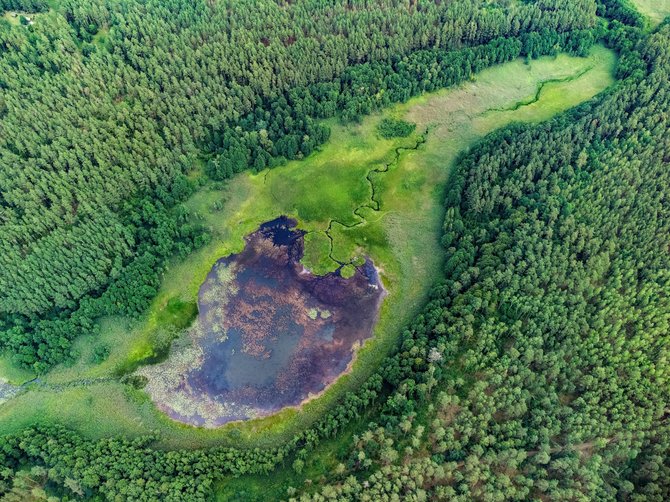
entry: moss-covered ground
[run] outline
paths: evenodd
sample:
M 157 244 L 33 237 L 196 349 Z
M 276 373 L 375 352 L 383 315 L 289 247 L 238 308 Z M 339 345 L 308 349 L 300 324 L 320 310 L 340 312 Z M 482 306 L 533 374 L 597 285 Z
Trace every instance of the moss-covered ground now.
M 423 302 L 444 258 L 439 239 L 441 232 L 444 187 L 457 155 L 489 132 L 513 121 L 538 122 L 592 97 L 613 82 L 614 54 L 602 47 L 595 47 L 587 59 L 563 55 L 525 63 L 521 60 L 488 69 L 460 87 L 427 94 L 364 119 L 360 124 L 343 126 L 331 120 L 332 139 L 309 158 L 256 174 L 242 173 L 223 186 L 205 185 L 187 203 L 194 217 L 212 229 L 212 243 L 185 258 L 171 263 L 163 278 L 162 288 L 143 319 L 102 318 L 100 337 L 81 337 L 75 345 L 79 355 L 74 365 L 58 367 L 25 387 L 24 392 L 0 406 L 0 434 L 40 421 L 61 422 L 92 438 L 120 434 L 130 437 L 154 431 L 160 432 L 165 446 L 195 447 L 214 444 L 257 446 L 275 444 L 315 420 L 347 390 L 357 387 L 393 347 L 401 330 Z M 295 217 L 306 232 L 304 265 L 319 274 L 369 255 L 378 267 L 388 292 L 373 339 L 360 348 L 352 372 L 339 380 L 321 396 L 299 409 L 288 409 L 264 419 L 232 424 L 212 431 L 176 424 L 157 411 L 144 392 L 120 383 L 118 375 L 158 355 L 177 333 L 192 320 L 199 286 L 218 258 L 242 250 L 244 236 L 282 213 Z M 400 118 L 418 124 L 414 132 L 406 138 L 381 139 L 376 126 L 385 117 Z M 16 371 L 0 358 L 0 376 L 20 384 L 32 376 Z M 330 462 L 317 454 L 310 462 Z M 277 484 L 293 482 L 279 477 Z

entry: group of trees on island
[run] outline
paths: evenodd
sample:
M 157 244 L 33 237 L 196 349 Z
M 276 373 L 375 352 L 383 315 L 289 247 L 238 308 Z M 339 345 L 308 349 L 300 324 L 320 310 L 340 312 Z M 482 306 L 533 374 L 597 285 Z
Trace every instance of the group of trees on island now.
M 401 119 L 397 119 L 383 118 L 377 126 L 377 131 L 382 138 L 388 139 L 398 137 L 408 137 L 416 128 L 416 123 L 411 123 Z
M 670 23 L 647 35 L 625 2 L 607 1 L 597 5 L 608 26 L 591 29 L 593 18 L 576 20 L 573 29 L 530 30 L 537 33 L 476 41 L 475 47 L 448 51 L 448 47 L 416 52 L 413 46 L 395 60 L 379 48 L 379 61 L 349 60 L 336 75 L 356 75 L 370 87 L 368 94 L 340 76 L 330 99 L 313 99 L 345 110 L 351 93 L 354 111 L 347 119 L 418 92 L 458 82 L 448 61 L 469 74 L 493 62 L 563 50 L 581 51 L 599 37 L 619 52 L 618 83 L 599 97 L 542 125 L 511 126 L 491 135 L 461 158 L 448 190 L 442 242 L 448 255 L 443 278 L 422 312 L 403 333 L 401 345 L 357 391 L 348 394 L 312 427 L 277 448 L 249 450 L 229 448 L 165 451 L 151 447 L 157 438 L 88 440 L 58 426 L 41 425 L 4 438 L 0 446 L 0 490 L 20 498 L 28 470 L 49 492 L 72 499 L 100 495 L 111 500 L 205 500 L 216 480 L 225 475 L 266 474 L 281 465 L 301 471 L 323 439 L 336 437 L 346 426 L 374 415 L 374 422 L 360 428 L 338 467 L 316 484 L 286 487 L 285 497 L 300 500 L 667 500 L 670 495 L 670 462 L 668 328 L 670 207 L 666 195 L 670 180 Z M 147 276 L 182 240 L 196 246 L 199 229 L 181 229 L 187 219 L 177 203 L 189 194 L 185 161 L 174 171 L 151 171 L 147 161 L 143 187 L 164 197 L 138 197 L 110 213 L 128 236 L 128 260 L 120 259 L 117 278 L 136 263 L 136 242 L 145 246 L 140 256 L 158 256 L 156 263 L 146 263 Z M 164 120 L 171 125 L 159 135 L 179 159 L 200 145 L 222 166 L 234 144 L 249 161 L 264 128 L 273 143 L 283 136 L 279 125 L 271 138 L 272 120 L 262 110 L 284 100 L 288 117 L 304 117 L 283 131 L 291 135 L 326 113 L 309 111 L 299 115 L 289 89 L 246 102 L 234 125 L 227 117 L 194 129 L 193 144 L 176 148 L 178 118 L 162 114 L 169 108 L 152 92 L 135 90 L 118 103 L 142 111 L 143 100 L 156 103 L 156 115 L 146 119 L 148 125 Z M 102 287 L 58 313 L 66 323 L 89 304 L 133 305 L 122 286 L 142 274 L 133 273 L 113 287 Z M 378 101 L 378 96 L 390 94 L 403 67 L 412 85 L 409 95 Z M 543 1 L 513 8 L 556 9 L 584 5 L 583 15 L 595 11 L 595 5 Z M 33 311 L 16 312 L 5 333 L 25 322 L 42 322 L 38 301 Z M 196 26 L 190 6 L 160 26 Z M 141 48 L 143 31 L 137 30 L 132 45 L 109 41 L 108 54 L 123 54 L 123 47 Z M 293 82 L 298 97 L 315 96 L 308 82 Z M 21 159 L 20 140 L 11 145 L 3 136 L 0 145 Z M 18 193 L 0 203 L 15 215 L 29 213 L 11 205 Z M 296 46 L 265 36 L 260 46 Z M 72 9 L 68 23 L 93 21 Z M 173 182 L 164 187 L 157 173 L 173 173 Z M 227 168 L 209 167 L 213 176 L 226 177 Z M 343 2 L 343 12 L 356 11 L 357 2 Z M 189 99 L 203 91 L 191 80 Z M 272 159 L 287 155 L 262 145 Z M 143 59 L 136 54 L 128 60 L 140 68 Z M 97 5 L 91 11 L 121 16 Z M 153 129 L 149 128 L 138 136 L 149 142 Z M 21 299 L 3 297 L 4 308 Z M 25 241 L 17 241 L 17 250 L 29 250 Z M 175 158 L 155 155 L 156 163 Z M 265 18 L 248 14 L 248 23 Z M 441 11 L 435 2 L 426 12 Z

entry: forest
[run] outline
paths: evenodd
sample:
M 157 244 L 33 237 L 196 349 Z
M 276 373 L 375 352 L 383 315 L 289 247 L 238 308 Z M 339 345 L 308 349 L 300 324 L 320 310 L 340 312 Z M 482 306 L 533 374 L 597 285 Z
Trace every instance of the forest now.
M 669 179 L 670 147 L 670 20 L 654 22 L 627 0 L 544 0 L 517 2 L 388 0 L 208 1 L 1 1 L 0 7 L 0 352 L 7 365 L 45 381 L 53 369 L 77 361 L 77 340 L 100 337 L 101 319 L 121 316 L 142 321 L 173 263 L 203 251 L 216 236 L 190 203 L 206 190 L 228 186 L 244 174 L 266 173 L 310 159 L 329 143 L 336 128 L 354 128 L 369 116 L 425 95 L 474 81 L 487 68 L 522 58 L 525 62 L 562 53 L 584 58 L 599 43 L 616 53 L 615 83 L 585 102 L 544 121 L 506 124 L 459 153 L 453 167 L 437 157 L 448 177 L 441 198 L 439 241 L 444 258 L 429 285 L 430 292 L 379 364 L 357 385 L 330 401 L 317 418 L 269 446 L 246 447 L 229 442 L 203 448 L 167 448 L 161 435 L 87 437 L 70 424 L 44 419 L 0 438 L 0 495 L 3 500 L 599 500 L 663 501 L 670 499 L 670 334 Z M 423 141 L 423 131 L 412 121 L 387 116 L 373 131 L 384 141 Z M 130 393 L 143 391 L 127 367 L 121 375 Z M 101 348 L 94 357 L 104 362 L 110 348 Z M 183 324 L 193 320 L 187 304 Z
M 250 164 L 256 169 L 308 154 L 329 135 L 314 119 L 334 115 L 338 109 L 347 121 L 391 101 L 468 77 L 477 67 L 496 62 L 486 51 L 518 36 L 523 53 L 543 53 L 564 43 L 570 47 L 591 42 L 594 5 L 584 0 L 557 10 L 553 5 L 525 4 L 494 8 L 467 2 L 442 7 L 429 3 L 411 15 L 399 16 L 403 2 L 384 2 L 378 7 L 347 9 L 348 2 L 333 8 L 326 2 L 300 2 L 285 9 L 270 1 L 231 5 L 182 2 L 62 2 L 58 12 L 45 11 L 27 31 L 6 23 L 0 24 L 2 91 L 0 110 L 2 133 L 2 265 L 0 275 L 1 346 L 13 353 L 16 363 L 42 371 L 66 357 L 73 338 L 94 328 L 93 318 L 114 312 L 141 313 L 155 293 L 161 263 L 176 252 L 185 254 L 208 238 L 198 226 L 186 225 L 178 205 L 195 189 L 187 174 L 206 159 L 204 170 L 215 179 L 225 178 Z M 479 47 L 484 56 L 453 50 L 458 47 Z M 409 77 L 421 74 L 414 87 L 405 85 Z M 443 27 L 440 32 L 425 32 L 434 22 Z M 393 19 L 393 33 L 381 35 Z M 453 70 L 440 73 L 438 62 Z M 451 63 L 453 58 L 464 59 L 462 65 Z

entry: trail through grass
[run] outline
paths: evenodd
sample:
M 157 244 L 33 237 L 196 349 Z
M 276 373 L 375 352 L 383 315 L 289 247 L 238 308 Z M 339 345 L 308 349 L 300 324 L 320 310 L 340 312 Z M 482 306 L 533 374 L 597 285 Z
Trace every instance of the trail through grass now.
M 586 59 L 561 55 L 525 63 L 520 60 L 482 71 L 474 81 L 455 88 L 427 94 L 363 120 L 361 124 L 344 126 L 331 121 L 332 139 L 310 158 L 257 174 L 243 173 L 218 190 L 206 185 L 186 203 L 196 219 L 209 226 L 214 237 L 208 246 L 170 265 L 159 292 L 146 316 L 138 322 L 119 318 L 101 319 L 101 337 L 83 337 L 75 344 L 80 356 L 75 365 L 58 367 L 42 378 L 43 385 L 31 384 L 25 392 L 0 406 L 0 435 L 38 421 L 61 422 L 93 438 L 117 434 L 131 437 L 153 431 L 161 432 L 164 446 L 196 447 L 215 444 L 259 446 L 276 444 L 314 421 L 347 390 L 358 387 L 395 345 L 401 330 L 421 306 L 445 256 L 439 242 L 443 217 L 443 190 L 457 155 L 484 135 L 512 121 L 536 122 L 546 119 L 593 96 L 613 82 L 614 54 L 598 45 Z M 198 289 L 217 258 L 242 250 L 245 235 L 255 230 L 259 224 L 283 214 L 298 218 L 300 227 L 306 230 L 304 265 L 320 274 L 368 255 L 381 270 L 381 277 L 389 293 L 384 302 L 374 337 L 359 350 L 352 372 L 335 383 L 321 397 L 306 404 L 301 410 L 289 408 L 271 417 L 229 425 L 212 431 L 177 424 L 158 412 L 144 393 L 114 379 L 120 372 L 156 355 L 158 346 L 164 346 L 193 318 Z M 381 139 L 376 126 L 385 117 L 400 118 L 418 124 L 414 132 L 406 138 Z M 101 350 L 110 352 L 102 363 L 93 362 Z M 9 372 L 0 361 L 0 378 Z

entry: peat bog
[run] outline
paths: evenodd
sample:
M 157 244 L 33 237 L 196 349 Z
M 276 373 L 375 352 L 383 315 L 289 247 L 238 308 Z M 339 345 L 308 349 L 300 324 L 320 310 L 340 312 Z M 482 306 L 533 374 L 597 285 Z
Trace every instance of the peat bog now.
M 176 343 L 169 358 L 160 364 L 143 368 L 139 373 L 150 379 L 146 389 L 160 409 L 174 419 L 191 425 L 213 427 L 232 421 L 264 416 L 288 406 L 295 406 L 322 390 L 346 370 L 353 358 L 353 351 L 372 334 L 384 293 L 376 269 L 369 259 L 352 276 L 344 279 L 338 271 L 321 276 L 314 275 L 301 264 L 305 232 L 296 228 L 296 221 L 283 216 L 261 225 L 259 229 L 247 236 L 244 251 L 219 259 L 198 292 L 198 318 L 183 340 Z

